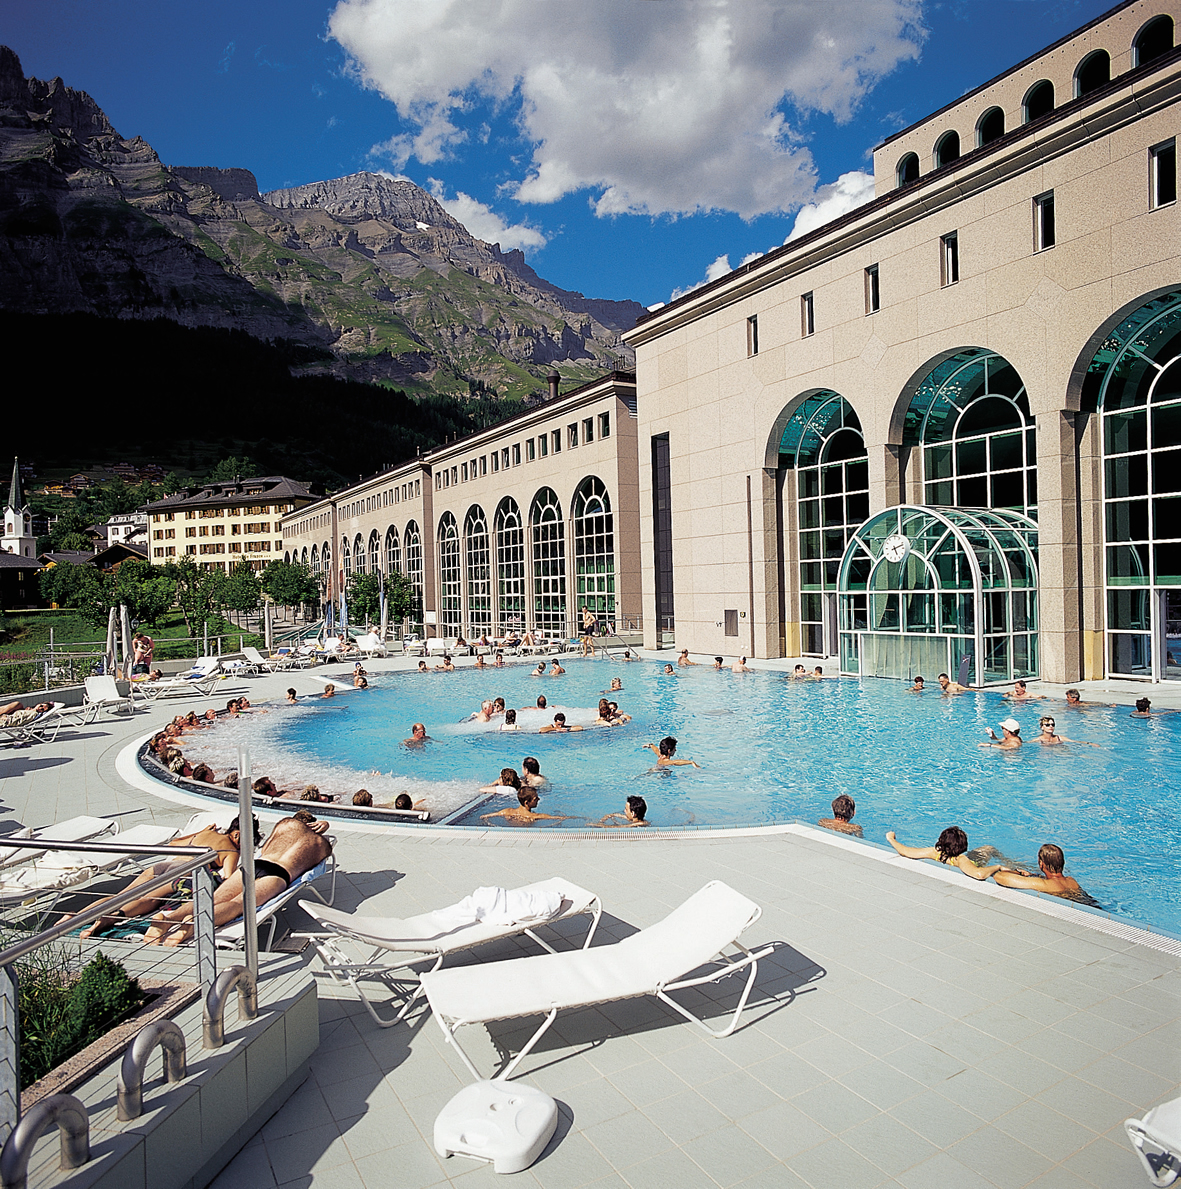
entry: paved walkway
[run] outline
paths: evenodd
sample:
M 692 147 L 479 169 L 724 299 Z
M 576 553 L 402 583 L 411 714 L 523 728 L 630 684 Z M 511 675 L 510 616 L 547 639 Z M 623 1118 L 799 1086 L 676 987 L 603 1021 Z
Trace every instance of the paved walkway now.
M 1122 1120 L 1181 1093 L 1181 946 L 1067 907 L 983 884 L 803 828 L 668 840 L 653 832 L 583 841 L 542 834 L 340 831 L 338 906 L 404 915 L 452 903 L 480 884 L 516 885 L 559 873 L 600 894 L 606 909 L 597 945 L 651 924 L 709 879 L 723 879 L 764 907 L 747 943 L 774 943 L 739 1033 L 715 1042 L 651 999 L 563 1014 L 521 1069 L 521 1078 L 555 1096 L 562 1110 L 558 1133 L 542 1159 L 513 1183 L 545 1189 L 748 1186 L 870 1189 L 874 1186 L 1114 1189 L 1144 1182 L 1122 1130 Z M 215 1181 L 218 1189 L 493 1184 L 489 1167 L 432 1153 L 432 1123 L 441 1106 L 469 1079 L 430 1016 L 387 1030 L 377 1029 L 356 1000 L 321 982 L 322 1041 L 309 1080 Z M 114 769 L 117 752 L 176 711 L 176 702 L 121 722 L 112 718 L 51 745 L 0 752 L 0 799 L 13 818 L 34 825 L 81 812 L 128 814 L 124 821 L 183 821 L 190 812 L 124 784 Z M 519 1023 L 469 1029 L 476 1063 L 488 1071 L 527 1034 Z M 536 950 L 513 941 L 479 952 L 483 961 Z M 289 683 L 285 677 L 251 682 L 254 701 Z M 723 983 L 710 1013 L 720 1019 L 736 992 Z M 577 945 L 582 920 L 562 928 Z M 298 930 L 307 920 L 293 909 L 288 922 Z

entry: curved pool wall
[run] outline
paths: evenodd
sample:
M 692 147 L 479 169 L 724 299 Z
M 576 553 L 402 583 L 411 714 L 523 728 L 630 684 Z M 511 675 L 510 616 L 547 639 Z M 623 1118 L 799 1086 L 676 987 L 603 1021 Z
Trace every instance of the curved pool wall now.
M 655 826 L 683 830 L 818 820 L 838 793 L 853 795 L 866 836 L 878 842 L 890 828 L 908 843 L 929 845 L 945 825 L 962 825 L 973 847 L 988 844 L 1034 871 L 1040 843 L 1054 840 L 1067 852 L 1067 868 L 1104 907 L 1131 919 L 1181 933 L 1181 894 L 1172 870 L 1181 826 L 1174 804 L 1181 745 L 1181 714 L 1137 721 L 1121 706 L 1072 711 L 1054 699 L 1013 706 L 994 693 L 911 695 L 898 682 L 841 680 L 795 682 L 778 672 L 738 675 L 698 665 L 666 676 L 658 663 L 612 664 L 571 659 L 562 678 L 531 678 L 527 666 L 424 676 L 407 672 L 372 676 L 372 689 L 270 710 L 184 739 L 185 753 L 222 771 L 234 765 L 240 741 L 251 747 L 255 774 L 271 774 L 282 788 L 312 782 L 329 792 L 349 795 L 363 784 L 381 802 L 404 790 L 426 802 L 436 820 L 473 801 L 479 786 L 533 753 L 551 780 L 539 808 L 567 819 L 528 828 L 586 829 L 634 793 L 644 795 Z M 635 721 L 622 727 L 591 729 L 563 736 L 503 732 L 460 721 L 487 699 L 502 694 L 510 706 L 528 706 L 542 693 L 550 703 L 587 716 L 614 675 L 626 686 L 615 697 Z M 1046 748 L 1030 743 L 1014 754 L 978 747 L 986 731 L 1012 712 L 1030 738 L 1042 713 L 1054 715 L 1059 733 L 1100 745 Z M 679 738 L 678 753 L 704 765 L 657 772 L 642 745 L 666 734 Z M 418 749 L 401 745 L 414 721 L 425 721 L 433 741 Z M 468 824 L 504 825 L 504 819 L 480 822 L 479 814 L 458 819 Z

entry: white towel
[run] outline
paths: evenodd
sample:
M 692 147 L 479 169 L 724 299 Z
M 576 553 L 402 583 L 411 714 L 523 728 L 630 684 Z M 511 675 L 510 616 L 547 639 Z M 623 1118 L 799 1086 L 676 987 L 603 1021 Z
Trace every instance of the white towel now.
M 561 909 L 562 894 L 555 890 L 506 889 L 502 887 L 480 887 L 458 904 L 436 911 L 435 918 L 451 928 L 482 922 L 490 925 L 507 926 L 549 919 Z

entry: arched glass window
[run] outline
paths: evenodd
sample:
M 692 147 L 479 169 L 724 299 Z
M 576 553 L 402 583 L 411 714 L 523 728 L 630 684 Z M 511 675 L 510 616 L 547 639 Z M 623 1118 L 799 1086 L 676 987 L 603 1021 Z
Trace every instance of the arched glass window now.
M 308 549 L 305 545 L 302 549 L 300 561 L 302 565 L 307 566 L 309 559 L 309 553 Z
M 1038 675 L 1037 526 L 1028 516 L 1008 511 L 945 509 L 901 505 L 874 516 L 854 533 L 840 565 L 841 667 L 842 673 L 898 678 L 945 672 L 966 685 L 984 686 Z
M 284 558 L 283 556 L 284 563 L 290 563 L 290 554 L 288 551 L 284 551 Z
M 994 107 L 987 110 L 979 119 L 976 129 L 978 146 L 983 146 L 1001 138 L 1005 132 L 1004 111 L 998 107 Z
M 1076 70 L 1074 82 L 1076 97 L 1083 96 L 1106 85 L 1110 80 L 1110 57 L 1106 50 L 1096 50 L 1083 59 Z
M 1028 91 L 1023 102 L 1024 122 L 1028 123 L 1036 120 L 1048 114 L 1054 110 L 1054 91 L 1053 84 L 1048 80 L 1041 80 L 1033 85 Z
M 914 153 L 908 153 L 899 161 L 896 171 L 897 188 L 901 188 L 918 180 L 920 175 L 920 164 L 918 156 Z
M 385 539 L 386 557 L 386 571 L 387 575 L 401 572 L 401 552 L 398 532 L 395 526 L 390 526 L 387 531 Z
M 1174 21 L 1170 16 L 1164 15 L 1155 18 L 1146 23 L 1139 32 L 1134 41 L 1134 62 L 1136 67 L 1144 65 L 1167 53 L 1174 47 Z
M 1181 680 L 1181 289 L 1146 303 L 1109 334 L 1091 363 L 1088 378 L 1096 381 L 1103 424 L 1105 529 L 1107 596 L 1106 619 L 1108 673 L 1162 680 Z
M 422 541 L 420 528 L 415 521 L 411 520 L 406 527 L 403 539 L 405 554 L 406 575 L 410 580 L 415 594 L 417 606 L 422 607 L 425 599 L 423 553 Z M 419 623 L 411 623 L 412 630 L 421 631 L 423 625 Z
M 437 545 L 439 561 L 440 591 L 440 610 L 439 623 L 442 636 L 449 638 L 461 635 L 462 607 L 462 580 L 458 529 L 453 514 L 447 511 L 440 520 L 437 532 Z
M 490 549 L 487 522 L 483 509 L 474 504 L 467 512 L 464 527 L 467 581 L 469 638 L 477 638 L 492 631 L 492 599 Z
M 606 486 L 596 477 L 592 476 L 583 480 L 575 492 L 572 510 L 575 556 L 576 612 L 585 605 L 597 616 L 600 626 L 614 624 L 616 610 L 613 514 Z
M 521 633 L 525 632 L 527 603 L 525 534 L 520 508 L 511 497 L 504 497 L 498 506 L 495 518 L 497 580 L 497 601 L 498 629 L 502 634 L 511 629 Z
M 922 446 L 923 494 L 927 505 L 969 508 L 1006 508 L 1036 516 L 1036 433 L 1022 379 L 1004 358 L 981 348 L 970 348 L 939 364 L 919 385 L 907 411 L 903 443 Z
M 354 569 L 357 574 L 364 574 L 366 571 L 366 558 L 365 543 L 361 534 L 357 534 L 353 543 L 353 561 Z
M 869 516 L 868 465 L 861 427 L 855 412 L 844 398 L 828 389 L 806 399 L 786 428 L 780 446 L 780 465 L 796 469 L 795 487 L 800 599 L 801 651 L 804 655 L 825 656 L 835 654 L 837 629 L 836 598 L 840 562 L 851 532 Z
M 352 561 L 350 545 L 347 538 L 342 538 L 341 545 L 341 568 L 346 581 L 351 576 L 352 570 Z
M 369 559 L 369 572 L 376 574 L 381 573 L 381 540 L 377 530 L 373 530 L 370 534 L 368 543 Z
M 531 510 L 534 625 L 549 635 L 560 637 L 567 633 L 567 620 L 564 523 L 559 499 L 552 489 L 544 487 L 535 495 Z
M 958 159 L 960 155 L 960 139 L 958 133 L 954 131 L 949 131 L 942 136 L 937 143 L 934 150 L 934 165 L 936 169 L 943 167 Z

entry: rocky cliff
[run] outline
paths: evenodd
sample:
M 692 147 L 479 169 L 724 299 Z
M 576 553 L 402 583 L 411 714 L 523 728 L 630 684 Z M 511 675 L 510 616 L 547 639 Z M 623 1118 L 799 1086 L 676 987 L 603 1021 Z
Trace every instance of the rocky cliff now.
M 322 349 L 327 362 L 314 365 L 344 377 L 390 382 L 415 390 L 460 393 L 488 390 L 518 396 L 545 388 L 541 378 L 554 367 L 572 383 L 634 362 L 621 337 L 643 309 L 635 302 L 590 299 L 544 282 L 519 253 L 474 238 L 427 193 L 407 181 L 366 173 L 261 195 L 249 170 L 164 165 L 142 138 L 122 139 L 93 99 L 58 80 L 25 79 L 16 53 L 0 46 L 0 309 L 24 312 L 85 312 L 122 318 L 168 318 L 184 325 L 237 328 L 268 341 L 284 339 Z

